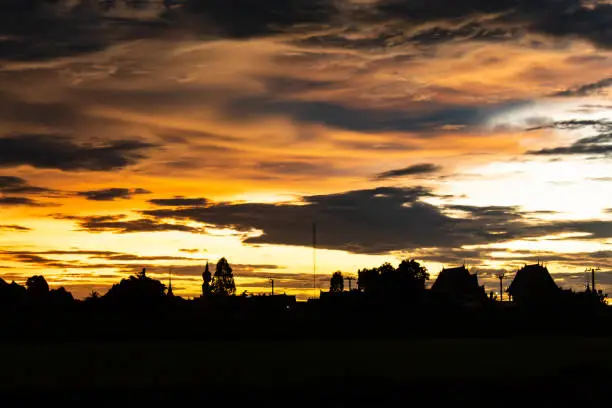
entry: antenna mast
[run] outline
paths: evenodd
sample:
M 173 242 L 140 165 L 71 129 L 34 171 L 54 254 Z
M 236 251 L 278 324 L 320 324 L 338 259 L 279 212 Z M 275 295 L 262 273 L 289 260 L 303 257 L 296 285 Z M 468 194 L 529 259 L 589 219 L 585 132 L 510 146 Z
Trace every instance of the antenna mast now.
M 316 223 L 313 222 L 312 227 L 312 234 L 313 254 L 313 298 L 316 298 Z
M 274 278 L 271 278 L 270 276 L 269 281 L 271 284 L 271 295 L 274 296 Z

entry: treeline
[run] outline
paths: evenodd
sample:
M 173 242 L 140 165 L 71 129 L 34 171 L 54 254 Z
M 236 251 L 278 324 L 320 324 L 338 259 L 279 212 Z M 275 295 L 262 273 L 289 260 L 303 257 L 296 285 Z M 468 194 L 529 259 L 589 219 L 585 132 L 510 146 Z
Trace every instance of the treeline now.
M 203 274 L 202 296 L 188 300 L 173 295 L 171 288 L 148 276 L 144 270 L 115 284 L 103 296 L 95 292 L 83 300 L 76 300 L 65 288 L 51 289 L 43 276 L 34 276 L 27 279 L 25 286 L 0 280 L 0 311 L 4 316 L 0 334 L 0 341 L 81 340 L 127 340 L 179 339 L 310 338 L 366 338 L 418 336 L 506 336 L 524 334 L 612 335 L 612 314 L 609 307 L 583 294 L 565 292 L 553 302 L 548 298 L 539 304 L 519 305 L 498 301 L 486 294 L 473 275 L 460 269 L 446 284 L 425 289 L 429 276 L 427 269 L 414 260 L 404 260 L 396 267 L 387 263 L 375 268 L 359 270 L 356 288 L 346 288 L 342 273 L 334 273 L 330 281 L 330 291 L 321 293 L 320 299 L 298 302 L 291 296 L 253 296 L 237 295 L 231 266 L 224 257 L 217 263 L 214 275 L 206 268 Z
M 38 275 L 30 277 L 25 281 L 25 286 L 20 285 L 14 281 L 9 284 L 0 277 L 0 307 L 14 309 L 67 307 L 79 303 L 101 306 L 127 308 L 140 306 L 151 307 L 181 300 L 172 294 L 172 289 L 161 282 L 146 275 L 146 271 L 144 267 L 140 272 L 116 283 L 103 296 L 96 291 L 94 291 L 82 301 L 75 299 L 73 295 L 63 287 L 51 290 L 44 276 Z M 204 283 L 202 286 L 203 297 L 218 297 L 235 295 L 236 289 L 231 267 L 225 258 L 221 258 L 216 265 L 215 275 L 210 274 L 207 264 L 203 277 Z

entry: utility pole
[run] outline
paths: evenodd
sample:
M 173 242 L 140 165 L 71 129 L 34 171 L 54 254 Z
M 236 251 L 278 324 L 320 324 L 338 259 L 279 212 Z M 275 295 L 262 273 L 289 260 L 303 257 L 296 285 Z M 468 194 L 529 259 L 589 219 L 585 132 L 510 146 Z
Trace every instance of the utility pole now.
M 499 271 L 498 271 L 496 275 L 500 282 L 500 302 L 504 301 L 503 300 L 503 280 L 506 274 L 507 273 L 503 270 Z
M 594 294 L 598 293 L 596 291 L 596 283 L 595 272 L 600 270 L 600 268 L 598 267 L 596 268 L 591 268 L 590 271 L 587 267 L 587 272 L 591 272 L 591 285 L 592 293 Z
M 269 280 L 271 283 L 271 295 L 274 296 L 274 280 L 273 278 L 269 278 Z
M 591 273 L 592 271 L 592 287 L 593 293 L 597 293 L 596 290 L 596 285 L 595 272 L 600 270 L 600 268 L 592 268 Z
M 352 282 L 355 278 L 351 276 L 347 276 L 346 279 L 348 281 L 349 285 L 349 293 L 352 289 Z

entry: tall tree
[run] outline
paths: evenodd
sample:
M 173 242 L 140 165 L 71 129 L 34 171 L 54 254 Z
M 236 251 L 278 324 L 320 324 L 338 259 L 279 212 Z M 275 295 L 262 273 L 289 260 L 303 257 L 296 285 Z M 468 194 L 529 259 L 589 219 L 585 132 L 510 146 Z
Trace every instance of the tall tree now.
M 50 291 L 49 286 L 47 282 L 44 277 L 40 275 L 36 275 L 28 278 L 26 282 L 27 293 L 29 299 L 36 302 L 41 301 L 47 300 Z
M 429 280 L 429 274 L 426 267 L 420 265 L 420 263 L 413 259 L 408 260 L 403 260 L 399 265 L 397 269 L 399 281 L 404 285 L 406 290 L 424 290 L 426 281 Z
M 343 278 L 341 271 L 336 271 L 338 272 L 334 272 L 330 280 L 330 292 L 336 293 L 341 292 L 344 290 L 344 276 Z
M 358 286 L 358 290 L 365 292 L 374 292 L 377 288 L 379 281 L 378 268 L 371 268 L 369 269 L 366 268 L 358 270 L 358 278 L 357 282 Z
M 212 280 L 211 287 L 211 291 L 214 295 L 227 296 L 234 295 L 236 291 L 236 288 L 231 268 L 226 258 L 221 258 L 216 265 L 216 270 Z
M 396 269 L 388 262 L 384 262 L 379 268 L 378 266 L 378 274 L 384 277 L 391 277 L 395 275 Z

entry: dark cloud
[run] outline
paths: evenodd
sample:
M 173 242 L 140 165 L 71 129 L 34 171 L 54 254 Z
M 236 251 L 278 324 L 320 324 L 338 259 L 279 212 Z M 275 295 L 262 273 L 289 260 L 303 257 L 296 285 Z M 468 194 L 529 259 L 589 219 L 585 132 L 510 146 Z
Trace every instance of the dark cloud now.
M 450 23 L 459 24 L 476 23 L 489 30 L 515 30 L 543 34 L 555 37 L 570 37 L 586 39 L 599 46 L 608 47 L 612 44 L 612 35 L 608 27 L 612 21 L 612 5 L 603 3 L 587 5 L 581 0 L 499 0 L 495 1 L 479 0 L 468 0 L 459 2 L 452 0 L 382 0 L 377 2 L 378 20 L 399 20 L 414 26 L 423 25 L 443 26 Z
M 592 127 L 600 131 L 612 130 L 612 122 L 605 119 L 573 119 L 571 120 L 559 121 L 548 123 L 543 124 L 527 129 L 529 131 L 539 130 L 546 129 L 552 129 L 571 130 L 580 129 L 588 127 Z
M 162 219 L 169 218 L 194 221 L 242 231 L 262 230 L 264 235 L 245 238 L 244 242 L 250 244 L 274 244 L 307 246 L 311 244 L 312 223 L 316 221 L 318 234 L 317 243 L 319 247 L 359 253 L 379 253 L 425 247 L 459 247 L 465 244 L 484 243 L 498 241 L 514 233 L 509 227 L 505 228 L 505 237 L 499 231 L 504 229 L 498 224 L 516 219 L 517 215 L 510 210 L 505 218 L 499 214 L 493 223 L 491 214 L 487 217 L 472 213 L 470 221 L 449 217 L 439 208 L 419 200 L 432 194 L 428 190 L 421 188 L 396 188 L 382 187 L 377 189 L 354 191 L 327 195 L 305 196 L 301 205 L 252 203 L 217 203 L 202 207 L 144 211 L 146 215 Z
M 166 261 L 189 260 L 189 261 L 196 260 L 205 260 L 207 259 L 196 258 L 192 258 L 177 256 L 142 256 L 130 254 L 113 254 L 111 255 L 97 256 L 93 256 L 93 258 L 102 258 L 111 261 Z
M 551 96 L 564 97 L 581 97 L 588 96 L 600 93 L 605 89 L 612 86 L 612 78 L 606 78 L 599 81 L 592 83 L 582 85 L 574 89 L 569 89 L 555 93 Z
M 312 244 L 312 222 L 317 224 L 317 247 L 342 250 L 350 252 L 375 254 L 393 251 L 405 251 L 431 255 L 431 259 L 456 259 L 458 254 L 447 253 L 446 258 L 439 258 L 444 251 L 455 250 L 467 245 L 481 245 L 569 233 L 584 233 L 583 237 L 571 239 L 595 240 L 612 238 L 612 222 L 596 220 L 572 221 L 543 221 L 537 218 L 535 213 L 522 211 L 519 207 L 505 206 L 481 206 L 453 205 L 438 207 L 420 200 L 432 194 L 428 190 L 421 188 L 397 188 L 384 187 L 376 189 L 353 191 L 328 195 L 304 196 L 300 204 L 236 203 L 210 203 L 205 207 L 189 207 L 143 211 L 147 216 L 159 219 L 174 219 L 182 221 L 192 221 L 245 232 L 262 231 L 260 236 L 244 235 L 243 240 L 246 244 L 270 244 L 308 246 Z M 474 258 L 477 253 L 466 254 L 460 256 Z
M 163 26 L 150 10 L 159 10 L 159 15 L 163 10 L 163 2 L 153 1 L 121 2 L 132 7 L 124 13 L 120 13 L 121 8 L 115 9 L 104 6 L 112 2 L 83 0 L 3 0 L 0 5 L 0 59 L 20 60 L 24 61 L 43 60 L 83 54 L 102 50 L 119 42 L 155 36 L 159 31 L 163 31 Z
M 151 232 L 165 232 L 172 231 L 196 233 L 202 233 L 204 229 L 180 224 L 173 224 L 159 221 L 154 219 L 146 218 L 131 220 L 126 220 L 124 216 L 107 215 L 105 216 L 73 216 L 60 214 L 53 216 L 58 219 L 71 220 L 76 221 L 81 229 L 90 232 L 110 232 L 122 234 L 130 233 Z
M 333 127 L 363 132 L 402 131 L 417 131 L 427 134 L 446 125 L 463 126 L 474 126 L 480 124 L 493 113 L 523 106 L 529 102 L 515 101 L 485 106 L 467 106 L 443 105 L 431 102 L 416 102 L 411 110 L 397 110 L 369 109 L 350 107 L 329 102 L 278 100 L 265 97 L 252 97 L 234 100 L 226 108 L 226 115 L 234 120 L 238 118 L 248 119 L 265 115 L 288 115 L 301 122 L 320 123 Z
M 594 44 L 606 48 L 612 47 L 612 34 L 609 29 L 612 18 L 612 4 L 599 4 L 586 8 L 581 0 L 540 0 L 535 3 L 541 3 L 539 8 L 531 14 L 525 13 L 525 18 L 530 24 L 532 30 L 546 34 L 563 37 L 574 37 L 589 40 Z
M 580 139 L 568 146 L 563 146 L 551 148 L 548 148 L 526 152 L 532 155 L 607 155 L 612 152 L 612 133 L 608 133 Z
M 510 10 L 529 2 L 518 0 L 499 0 L 495 1 L 479 0 L 467 0 L 460 2 L 456 2 L 451 0 L 382 0 L 377 3 L 378 10 L 383 14 L 389 17 L 393 17 L 402 18 L 414 22 L 422 22 L 439 21 L 469 18 L 473 16 L 485 14 L 492 14 Z M 538 4 L 538 0 L 534 1 Z
M 19 177 L 11 176 L 4 176 L 0 175 L 0 193 L 9 194 L 32 194 L 47 193 L 52 192 L 52 190 L 40 187 L 33 186 L 28 183 L 25 179 Z
M 132 254 L 110 251 L 80 250 L 58 250 L 36 251 L 12 251 L 2 250 L 0 254 L 6 255 L 35 256 L 46 256 L 50 255 L 69 256 L 86 256 L 91 259 L 104 259 L 114 261 L 139 261 L 143 260 L 152 261 L 183 260 L 200 260 L 202 259 L 177 256 L 143 256 Z
M 383 180 L 393 178 L 434 173 L 439 171 L 443 168 L 439 166 L 432 163 L 423 163 L 419 164 L 415 164 L 405 168 L 392 170 L 381 173 L 376 176 L 377 179 Z
M 459 264 L 466 262 L 470 264 L 477 263 L 486 257 L 487 252 L 479 249 L 469 250 L 458 248 L 435 248 L 434 250 L 422 251 L 417 250 L 413 253 L 407 254 L 406 258 L 416 258 L 421 261 L 441 263 L 446 266 L 450 265 Z
M 157 206 L 166 206 L 170 207 L 177 206 L 177 207 L 184 206 L 204 206 L 209 202 L 204 198 L 188 198 L 180 196 L 175 197 L 167 199 L 155 199 L 149 200 L 149 203 L 153 204 Z
M 534 151 L 528 151 L 527 154 L 534 155 L 606 155 L 612 152 L 612 122 L 602 119 L 598 120 L 575 120 L 561 121 L 543 125 L 529 129 L 530 130 L 548 129 L 549 128 L 567 130 L 574 130 L 586 128 L 594 128 L 599 134 L 592 136 L 580 138 L 570 145 L 550 148 L 546 148 Z
M 598 46 L 606 48 L 612 46 L 612 35 L 608 28 L 612 20 L 612 6 L 608 4 L 587 4 L 581 0 L 468 0 L 464 1 L 444 0 L 380 0 L 369 2 L 372 7 L 343 8 L 344 25 L 336 25 L 336 33 L 316 33 L 299 43 L 309 47 L 320 45 L 327 47 L 369 49 L 387 49 L 409 44 L 423 46 L 460 41 L 506 41 L 522 39 L 526 34 L 533 33 L 554 38 L 579 38 L 589 41 Z M 531 46 L 541 46 L 542 41 L 533 40 Z
M 134 195 L 145 194 L 149 194 L 150 191 L 140 188 L 133 189 L 119 188 L 110 188 L 106 189 L 78 192 L 77 195 L 85 197 L 87 200 L 98 201 L 113 201 L 116 199 L 131 199 Z
M 527 32 L 559 37 L 582 38 L 602 47 L 609 47 L 612 43 L 609 27 L 612 19 L 612 5 L 600 3 L 587 5 L 581 0 L 467 0 L 459 2 L 454 0 L 383 0 L 364 2 L 345 0 L 176 0 L 127 1 L 111 0 L 100 1 L 78 0 L 3 0 L 0 10 L 0 60 L 43 60 L 99 51 L 119 43 L 144 38 L 175 37 L 199 35 L 203 38 L 245 38 L 291 32 L 318 34 L 331 28 L 345 30 L 342 35 L 319 34 L 311 38 L 311 44 L 321 43 L 327 46 L 376 48 L 405 43 L 430 44 L 460 40 L 481 41 L 502 41 L 516 38 Z M 350 35 L 361 29 L 369 35 Z
M 16 225 L 0 225 L 0 231 L 31 231 L 31 229 L 27 227 Z
M 328 23 L 339 12 L 335 5 L 337 2 L 330 0 L 268 0 L 264 1 L 242 0 L 186 0 L 181 2 L 184 6 L 177 8 L 172 12 L 167 13 L 168 20 L 184 24 L 190 24 L 195 31 L 203 31 L 229 37 L 240 38 L 264 35 L 281 32 L 298 25 L 314 24 L 318 25 Z
M 421 45 L 431 45 L 435 44 L 461 40 L 462 41 L 505 41 L 516 38 L 521 36 L 521 31 L 517 28 L 488 27 L 476 22 L 470 22 L 457 28 L 435 27 L 421 31 L 410 38 L 411 42 Z
M 67 268 L 90 269 L 117 268 L 118 265 L 109 264 L 91 263 L 85 263 L 77 261 L 64 261 L 51 258 L 44 256 L 44 253 L 11 251 L 0 251 L 0 259 L 20 263 L 39 266 L 43 266 L 46 268 L 67 269 Z
M 607 155 L 612 152 L 612 145 L 584 144 L 576 143 L 569 146 L 565 146 L 552 148 L 547 148 L 535 151 L 529 151 L 528 154 L 535 155 Z
M 13 167 L 23 165 L 28 165 L 38 168 L 49 168 L 70 171 L 88 170 L 95 171 L 108 171 L 122 168 L 134 164 L 145 157 L 143 151 L 152 147 L 152 144 L 136 140 L 120 140 L 92 143 L 79 143 L 69 138 L 56 135 L 30 134 L 32 135 L 14 135 L 0 138 L 0 167 Z
M 27 197 L 4 196 L 0 196 L 0 206 L 25 206 L 36 207 L 51 206 L 52 204 L 41 203 L 37 201 Z
M 497 221 L 500 223 L 504 223 L 521 219 L 524 217 L 525 213 L 521 212 L 520 208 L 513 206 L 481 206 L 459 205 L 448 205 L 444 208 L 451 210 L 460 211 L 468 214 L 470 218 L 485 219 L 492 221 Z

